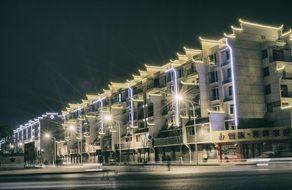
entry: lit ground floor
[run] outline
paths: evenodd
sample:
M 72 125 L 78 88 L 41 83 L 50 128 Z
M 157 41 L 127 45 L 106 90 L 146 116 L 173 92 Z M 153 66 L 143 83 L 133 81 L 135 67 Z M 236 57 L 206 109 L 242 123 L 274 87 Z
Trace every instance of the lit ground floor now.
M 236 142 L 220 143 L 216 144 L 216 146 L 218 153 L 218 160 L 221 161 L 238 161 L 246 159 L 261 157 L 291 157 L 292 155 L 292 141 L 286 140 L 279 140 L 277 141 L 260 141 L 240 142 Z

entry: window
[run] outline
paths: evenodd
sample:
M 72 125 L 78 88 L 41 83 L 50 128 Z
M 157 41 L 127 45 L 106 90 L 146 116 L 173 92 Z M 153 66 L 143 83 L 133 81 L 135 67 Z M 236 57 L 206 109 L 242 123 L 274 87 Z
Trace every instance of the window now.
M 231 78 L 231 68 L 228 68 L 227 71 L 227 77 L 230 78 Z
M 284 97 L 289 97 L 288 86 L 286 85 L 281 85 L 281 96 Z
M 216 64 L 216 54 L 211 54 L 213 55 L 209 55 L 209 58 L 208 56 L 210 64 Z
M 271 94 L 271 85 L 265 85 L 265 92 L 266 96 L 267 94 Z
M 188 130 L 188 134 L 189 136 L 194 135 L 195 135 L 195 132 L 194 127 L 189 127 Z
M 214 88 L 213 90 L 212 88 L 212 100 L 218 100 L 219 98 L 219 92 L 218 88 Z
M 230 52 L 228 51 L 225 52 L 226 56 L 226 60 L 229 60 L 230 58 Z
M 180 68 L 178 71 L 178 78 L 179 78 L 183 77 L 184 73 L 183 72 L 183 68 Z
M 148 113 L 147 111 L 148 115 L 146 116 L 151 117 L 154 115 L 154 110 L 153 103 L 149 103 L 147 109 L 148 107 Z
M 154 81 L 154 88 L 159 88 L 160 87 L 160 83 L 159 78 L 155 78 Z
M 136 135 L 136 142 L 140 142 L 140 135 Z
M 228 89 L 228 95 L 230 96 L 234 95 L 233 94 L 232 86 L 229 86 Z
M 230 114 L 233 114 L 234 112 L 234 105 L 232 103 L 229 108 Z
M 263 77 L 268 76 L 270 75 L 269 71 L 269 67 L 265 67 L 263 70 L 263 74 L 265 76 Z
M 273 110 L 273 104 L 272 103 L 268 103 L 267 106 L 267 112 L 272 112 Z
M 214 71 L 210 72 L 210 83 L 218 82 L 218 76 L 217 71 Z
M 279 50 L 275 49 L 273 51 L 273 61 L 284 61 L 284 54 L 283 50 Z
M 268 53 L 267 49 L 263 50 L 262 51 L 262 59 L 264 59 L 268 57 Z

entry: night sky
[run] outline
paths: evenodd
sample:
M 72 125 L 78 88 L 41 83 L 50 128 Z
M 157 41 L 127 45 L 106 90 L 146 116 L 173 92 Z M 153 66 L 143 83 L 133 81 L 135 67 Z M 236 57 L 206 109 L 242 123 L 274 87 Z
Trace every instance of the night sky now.
M 123 82 L 139 69 L 143 68 L 144 64 L 155 65 L 165 64 L 171 58 L 175 57 L 176 52 L 182 52 L 182 46 L 199 48 L 198 36 L 214 38 L 220 38 L 224 32 L 230 32 L 230 25 L 238 25 L 238 18 L 274 25 L 285 24 L 285 29 L 292 28 L 292 22 L 291 3 L 283 1 L 275 1 L 271 3 L 260 1 L 249 3 L 245 0 L 240 3 L 233 1 L 198 1 L 192 0 L 164 1 L 160 0 L 150 1 L 96 1 L 91 0 L 69 1 L 27 1 L 0 0 L 0 88 L 0 112 L 0 137 L 7 128 L 12 129 L 46 112 L 59 112 L 70 102 L 76 103 L 88 93 L 96 93 L 107 87 L 109 81 Z

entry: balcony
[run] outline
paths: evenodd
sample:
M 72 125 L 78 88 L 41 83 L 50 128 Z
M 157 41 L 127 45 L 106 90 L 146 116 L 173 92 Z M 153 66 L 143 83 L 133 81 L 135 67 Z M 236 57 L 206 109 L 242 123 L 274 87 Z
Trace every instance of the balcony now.
M 122 142 L 121 147 L 121 149 L 128 149 L 132 148 L 132 141 L 128 142 Z M 117 148 L 119 148 L 118 146 Z M 117 143 L 117 145 L 118 145 L 118 144 Z
M 211 142 L 211 137 L 210 133 L 207 133 L 203 134 L 198 134 L 197 136 L 195 135 L 191 135 L 187 136 L 187 142 L 190 143 L 204 143 Z
M 227 78 L 222 81 L 222 85 L 229 83 L 232 81 L 231 78 Z
M 224 66 L 229 64 L 231 62 L 228 60 L 226 60 L 220 64 L 222 65 L 220 66 Z
M 79 154 L 79 153 L 78 149 L 69 149 L 69 154 Z
M 182 144 L 183 140 L 182 142 L 182 136 L 172 136 L 174 137 L 159 138 L 155 138 L 154 141 L 154 145 L 155 147 L 159 146 L 163 146 L 174 145 Z
M 225 97 L 223 101 L 225 102 L 230 101 L 233 99 L 231 96 L 229 97 Z
M 279 61 L 288 62 L 292 62 L 292 56 L 270 56 L 269 58 L 269 62 Z

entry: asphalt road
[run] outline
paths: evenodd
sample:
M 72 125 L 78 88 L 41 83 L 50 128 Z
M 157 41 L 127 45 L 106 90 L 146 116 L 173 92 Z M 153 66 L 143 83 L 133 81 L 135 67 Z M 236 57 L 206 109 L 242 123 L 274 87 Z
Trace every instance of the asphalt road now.
M 185 173 L 176 171 L 171 171 L 135 172 L 121 172 L 117 174 L 113 172 L 105 173 L 100 172 L 71 174 L 48 174 L 26 175 L 4 176 L 0 176 L 0 189 L 128 189 L 138 190 L 149 189 L 157 190 L 155 189 L 169 190 L 173 189 L 185 190 L 183 189 L 201 190 L 227 190 L 231 189 L 238 190 L 271 190 L 292 189 L 292 169 L 285 167 L 257 167 L 245 169 L 245 167 L 234 170 L 226 167 L 226 171 L 219 171 L 195 172 L 196 173 L 189 172 Z

